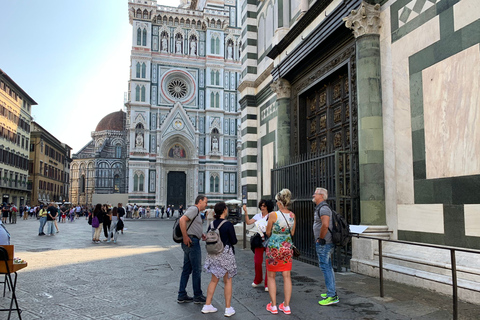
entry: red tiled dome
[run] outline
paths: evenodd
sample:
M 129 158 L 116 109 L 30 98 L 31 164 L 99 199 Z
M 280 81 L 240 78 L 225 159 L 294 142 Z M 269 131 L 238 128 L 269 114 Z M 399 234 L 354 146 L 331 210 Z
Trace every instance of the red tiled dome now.
M 126 116 L 125 112 L 121 111 L 114 112 L 109 114 L 102 119 L 98 124 L 95 130 L 96 132 L 108 130 L 120 131 L 124 131 L 125 116 Z

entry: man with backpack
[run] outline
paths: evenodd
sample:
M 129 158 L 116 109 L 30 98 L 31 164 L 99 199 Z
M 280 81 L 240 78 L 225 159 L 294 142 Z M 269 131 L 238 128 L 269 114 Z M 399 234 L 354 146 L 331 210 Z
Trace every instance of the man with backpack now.
M 328 191 L 323 188 L 316 188 L 312 200 L 316 205 L 314 213 L 314 219 L 313 230 L 316 241 L 315 245 L 320 267 L 323 273 L 327 292 L 320 296 L 324 299 L 317 302 L 321 305 L 324 306 L 338 303 L 339 301 L 336 290 L 334 270 L 332 264 L 332 253 L 335 246 L 332 240 L 332 236 L 331 231 L 333 227 L 332 211 L 326 202 L 328 195 Z
M 201 288 L 201 275 L 202 271 L 201 260 L 201 253 L 200 240 L 205 240 L 206 238 L 203 232 L 202 220 L 199 212 L 205 210 L 208 201 L 207 197 L 203 195 L 198 195 L 195 201 L 195 205 L 189 207 L 183 216 L 179 218 L 179 224 L 183 239 L 181 246 L 184 252 L 184 259 L 177 300 L 178 303 L 193 302 L 197 304 L 204 304 L 206 300 Z M 194 294 L 193 298 L 187 295 L 186 287 L 190 276 L 192 273 L 192 283 Z

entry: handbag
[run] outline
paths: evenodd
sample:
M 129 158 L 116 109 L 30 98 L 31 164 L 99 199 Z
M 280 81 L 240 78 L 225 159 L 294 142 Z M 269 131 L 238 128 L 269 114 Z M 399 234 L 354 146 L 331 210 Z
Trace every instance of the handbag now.
M 261 236 L 258 232 L 254 234 L 250 239 L 250 241 L 251 249 L 254 253 L 256 248 L 260 248 L 263 247 L 262 243 L 263 241 Z
M 93 228 L 97 228 L 99 227 L 99 223 L 98 216 L 97 218 L 96 216 L 92 218 L 92 226 Z
M 290 236 L 292 237 L 292 243 L 291 247 L 293 255 L 293 256 L 297 258 L 300 257 L 301 254 L 299 249 L 293 244 L 293 236 L 291 234 L 290 230 L 291 230 L 289 225 L 283 213 L 283 212 L 279 211 L 281 212 L 283 217 L 284 217 L 285 221 L 286 222 L 289 229 Z
M 120 219 L 118 219 L 116 227 L 116 231 L 119 231 L 123 229 L 124 228 L 124 224 L 122 220 Z

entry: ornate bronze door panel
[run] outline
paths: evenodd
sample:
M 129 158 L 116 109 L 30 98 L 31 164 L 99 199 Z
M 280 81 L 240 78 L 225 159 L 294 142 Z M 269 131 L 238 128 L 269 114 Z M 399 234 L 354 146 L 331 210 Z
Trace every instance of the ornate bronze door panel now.
M 180 205 L 186 206 L 186 173 L 177 171 L 172 171 L 168 173 L 167 182 L 167 205 L 174 205 L 177 210 Z

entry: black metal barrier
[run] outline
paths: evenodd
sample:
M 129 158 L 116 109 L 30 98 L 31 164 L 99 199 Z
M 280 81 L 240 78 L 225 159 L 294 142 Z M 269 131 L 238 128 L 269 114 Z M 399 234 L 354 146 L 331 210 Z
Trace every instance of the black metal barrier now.
M 357 234 L 352 234 L 353 237 L 374 240 L 378 240 L 379 264 L 380 294 L 380 297 L 384 297 L 384 290 L 383 267 L 383 263 L 382 242 L 390 242 L 424 247 L 440 249 L 448 250 L 450 251 L 451 261 L 452 283 L 453 294 L 452 298 L 453 302 L 453 319 L 456 320 L 458 319 L 458 297 L 457 276 L 456 259 L 455 252 L 464 252 L 469 253 L 480 254 L 480 251 L 476 250 L 466 249 L 454 247 L 437 245 L 421 243 L 398 240 L 391 240 L 383 239 L 372 237 L 364 236 Z

